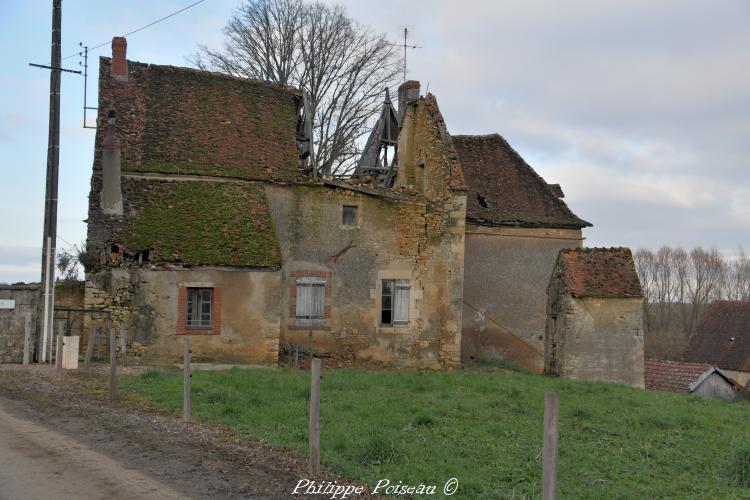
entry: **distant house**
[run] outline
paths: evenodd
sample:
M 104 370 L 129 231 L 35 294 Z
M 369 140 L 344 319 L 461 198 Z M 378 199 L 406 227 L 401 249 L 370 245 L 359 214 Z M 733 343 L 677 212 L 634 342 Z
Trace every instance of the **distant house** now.
M 565 249 L 560 251 L 547 291 L 547 320 L 545 340 L 545 373 L 576 379 L 604 381 L 644 387 L 644 352 L 642 292 L 630 250 L 626 248 L 591 248 L 587 249 Z
M 742 386 L 728 376 L 724 371 L 708 364 L 657 360 L 645 360 L 645 385 L 647 389 L 660 390 L 682 393 L 690 393 L 730 401 L 735 399 Z
M 466 215 L 464 277 L 464 300 L 462 342 L 462 359 L 483 357 L 513 362 L 535 372 L 543 371 L 546 298 L 545 292 L 559 251 L 565 248 L 575 248 L 582 245 L 582 228 L 592 225 L 576 215 L 567 207 L 560 184 L 548 184 L 513 148 L 501 135 L 492 134 L 475 136 L 455 135 L 453 141 L 460 160 L 468 189 Z
M 750 301 L 713 301 L 705 308 L 702 319 L 685 352 L 684 360 L 690 362 L 706 363 L 717 366 L 732 378 L 743 385 L 748 385 L 750 381 Z

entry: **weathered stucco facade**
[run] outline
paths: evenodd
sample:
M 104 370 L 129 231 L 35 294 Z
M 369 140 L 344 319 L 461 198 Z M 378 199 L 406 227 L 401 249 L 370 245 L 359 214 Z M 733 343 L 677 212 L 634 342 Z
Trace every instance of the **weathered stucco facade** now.
M 462 332 L 462 358 L 467 359 L 489 358 L 508 361 L 536 372 L 542 372 L 544 359 L 544 336 L 546 321 L 546 289 L 559 251 L 564 248 L 574 248 L 582 244 L 581 229 L 493 227 L 467 224 L 465 246 L 463 334 Z
M 549 284 L 545 344 L 545 373 L 576 379 L 602 381 L 644 387 L 644 352 L 642 296 L 630 251 L 626 249 L 592 249 L 561 250 Z
M 493 359 L 512 363 L 538 373 L 544 369 L 544 336 L 546 317 L 546 289 L 560 249 L 582 246 L 582 228 L 591 225 L 572 213 L 562 199 L 563 195 L 559 185 L 547 184 L 500 135 L 494 134 L 483 136 L 455 136 L 454 140 L 469 191 L 467 195 L 467 218 L 465 236 L 464 301 L 462 336 L 462 360 Z

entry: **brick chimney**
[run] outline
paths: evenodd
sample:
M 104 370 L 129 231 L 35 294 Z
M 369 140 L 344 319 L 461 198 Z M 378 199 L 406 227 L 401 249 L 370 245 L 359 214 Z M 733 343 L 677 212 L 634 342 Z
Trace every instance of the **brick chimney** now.
M 399 122 L 402 123 L 406 111 L 406 107 L 409 103 L 414 102 L 419 99 L 420 85 L 420 81 L 408 80 L 398 87 L 398 104 Z
M 126 58 L 127 46 L 127 40 L 123 37 L 114 37 L 112 40 L 112 53 L 111 76 L 118 80 L 127 81 L 127 62 Z
M 115 123 L 115 113 L 113 109 L 109 114 L 107 121 L 105 136 L 102 142 L 102 187 L 100 195 L 100 207 L 105 215 L 115 216 L 122 215 L 123 211 L 123 204 L 121 186 L 121 144 L 117 134 L 117 129 Z

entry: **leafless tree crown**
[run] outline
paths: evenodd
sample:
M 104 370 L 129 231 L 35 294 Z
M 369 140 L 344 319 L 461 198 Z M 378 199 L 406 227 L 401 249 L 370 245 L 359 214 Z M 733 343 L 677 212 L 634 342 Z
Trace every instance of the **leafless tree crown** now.
M 741 248 L 737 256 L 725 257 L 715 249 L 707 250 L 698 247 L 689 252 L 681 248 L 662 247 L 655 252 L 647 249 L 639 249 L 634 256 L 645 299 L 647 330 L 655 332 L 679 329 L 689 338 L 694 332 L 704 307 L 710 301 L 719 299 L 730 300 L 750 300 L 750 259 Z
M 316 162 L 320 173 L 342 175 L 349 172 L 359 152 L 357 142 L 367 131 L 367 126 L 379 110 L 385 88 L 396 84 L 402 68 L 402 62 L 397 48 L 383 36 L 349 18 L 343 7 L 292 0 L 246 0 L 234 13 L 224 29 L 226 38 L 223 48 L 215 50 L 202 45 L 190 61 L 199 68 L 219 71 L 235 75 L 297 86 L 309 94 L 312 114 L 314 121 L 313 134 L 316 145 Z

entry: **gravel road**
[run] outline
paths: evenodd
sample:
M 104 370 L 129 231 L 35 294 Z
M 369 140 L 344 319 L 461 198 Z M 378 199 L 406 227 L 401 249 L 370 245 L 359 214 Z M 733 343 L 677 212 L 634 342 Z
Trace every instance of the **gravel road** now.
M 61 379 L 57 378 L 53 368 L 41 366 L 0 365 L 0 500 L 9 499 L 150 499 L 204 498 L 219 499 L 264 498 L 289 498 L 295 484 L 306 476 L 306 462 L 291 451 L 274 448 L 264 443 L 240 438 L 227 429 L 196 423 L 185 423 L 177 415 L 156 411 L 125 397 L 110 399 L 106 397 L 104 367 L 87 372 L 69 372 Z

